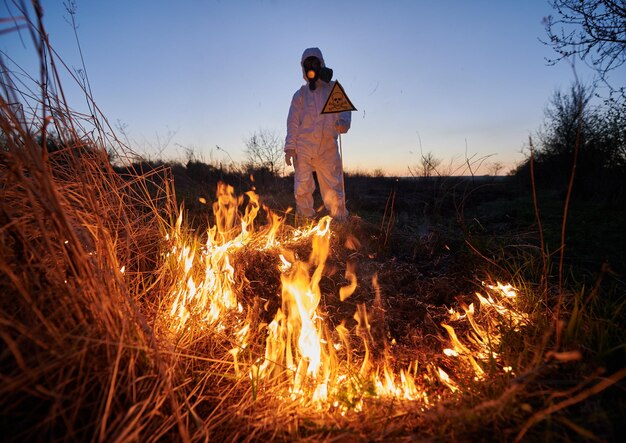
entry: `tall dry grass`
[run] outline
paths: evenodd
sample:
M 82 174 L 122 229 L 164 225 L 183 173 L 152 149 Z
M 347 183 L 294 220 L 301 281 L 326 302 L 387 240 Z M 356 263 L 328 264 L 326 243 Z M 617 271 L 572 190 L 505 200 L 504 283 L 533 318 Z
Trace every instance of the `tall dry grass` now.
M 0 426 L 4 441 L 150 441 L 249 440 L 286 431 L 276 422 L 292 415 L 295 405 L 278 401 L 276 394 L 284 387 L 259 388 L 244 377 L 236 377 L 231 351 L 238 343 L 225 332 L 208 335 L 195 328 L 173 335 L 161 317 L 170 290 L 177 285 L 180 276 L 168 265 L 166 234 L 173 232 L 178 215 L 171 176 L 166 168 L 144 172 L 129 166 L 134 156 L 116 137 L 81 81 L 92 115 L 88 117 L 73 112 L 66 100 L 57 67 L 64 66 L 48 39 L 42 20 L 41 4 L 34 2 L 34 18 L 23 2 L 13 4 L 21 13 L 16 25 L 28 31 L 40 60 L 40 76 L 28 76 L 26 87 L 19 67 L 10 65 L 10 60 L 1 58 L 0 139 L 0 355 Z M 115 172 L 110 162 L 111 153 L 129 171 L 124 177 Z M 203 246 L 191 235 L 183 240 L 197 250 Z M 254 404 L 262 395 L 268 401 Z M 188 236 L 184 226 L 179 235 Z
M 171 390 L 171 375 L 162 360 L 151 328 L 137 304 L 137 298 L 146 282 L 143 274 L 154 265 L 157 250 L 151 250 L 162 222 L 156 212 L 148 212 L 137 203 L 150 201 L 134 183 L 125 182 L 113 173 L 97 147 L 87 152 L 77 139 L 46 159 L 45 151 L 32 135 L 7 127 L 3 119 L 3 129 L 10 135 L 2 155 L 1 191 L 3 228 L 0 232 L 2 289 L 1 332 L 5 347 L 2 353 L 3 382 L 1 389 L 3 419 L 16 433 L 10 436 L 20 441 L 34 438 L 120 440 L 136 437 L 147 428 L 153 427 L 154 414 L 162 408 L 176 410 L 178 401 Z
M 0 413 L 5 439 L 18 441 L 41 440 L 136 440 L 141 435 L 151 435 L 155 440 L 177 426 L 182 437 L 187 434 L 174 388 L 177 375 L 160 351 L 153 329 L 138 303 L 147 294 L 151 271 L 158 260 L 160 234 L 169 221 L 163 216 L 171 211 L 172 193 L 165 183 L 150 175 L 122 178 L 113 171 L 108 156 L 112 148 L 100 114 L 91 121 L 80 121 L 65 101 L 56 66 L 59 61 L 47 39 L 41 18 L 41 6 L 35 2 L 36 19 L 32 19 L 23 3 L 17 4 L 24 14 L 19 24 L 28 30 L 41 59 L 41 77 L 26 88 L 5 59 L 1 59 L 0 126 L 2 130 L 0 157 L 0 293 L 1 378 L 0 389 Z M 91 132 L 81 130 L 91 123 Z
M 527 296 L 519 307 L 530 319 L 522 335 L 505 322 L 497 325 L 503 340 L 489 348 L 517 369 L 515 375 L 499 377 L 494 359 L 485 364 L 488 380 L 476 381 L 470 367 L 460 367 L 455 374 L 462 393 L 450 396 L 427 363 L 454 365 L 438 353 L 446 338 L 438 324 L 447 317 L 445 306 L 427 306 L 422 330 L 411 330 L 419 349 L 402 348 L 398 353 L 419 354 L 423 379 L 437 403 L 428 408 L 415 403 L 369 397 L 366 411 L 345 413 L 332 407 L 320 410 L 287 397 L 286 381 L 263 382 L 243 375 L 263 354 L 263 322 L 268 320 L 260 299 L 251 297 L 240 316 L 253 326 L 248 348 L 240 353 L 238 369 L 230 352 L 239 346 L 229 324 L 220 329 L 191 328 L 173 333 L 163 317 L 170 292 L 182 279 L 168 259 L 166 235 L 175 231 L 178 210 L 168 169 L 118 175 L 110 165 L 110 153 L 115 153 L 121 163 L 129 163 L 133 155 L 116 138 L 85 88 L 93 117 L 77 116 L 66 103 L 56 68 L 63 65 L 47 39 L 40 13 L 31 20 L 22 2 L 17 4 L 24 9 L 24 21 L 41 59 L 41 75 L 26 89 L 15 81 L 14 70 L 1 59 L 0 125 L 2 132 L 0 159 L 0 426 L 5 440 L 114 441 L 171 441 L 336 440 L 443 439 L 451 441 L 484 438 L 486 429 L 498 439 L 510 440 L 529 436 L 553 436 L 550 431 L 535 433 L 539 424 L 550 422 L 586 438 L 590 433 L 559 413 L 615 385 L 626 376 L 623 368 L 601 377 L 601 373 L 570 370 L 566 376 L 577 377 L 562 389 L 551 378 L 559 376 L 561 367 L 579 359 L 581 354 L 562 352 L 575 349 L 580 337 L 590 330 L 600 334 L 604 320 L 589 308 L 599 297 L 587 297 L 576 310 L 563 308 L 560 317 L 570 314 L 570 322 L 563 335 L 568 349 L 553 349 L 556 325 L 547 310 L 547 277 L 539 288 L 523 279 L 525 265 L 543 276 L 550 271 L 544 255 L 539 263 L 522 254 L 506 267 L 492 261 L 482 275 L 502 273 Z M 278 284 L 278 278 L 267 271 L 276 265 L 262 255 L 249 255 L 240 259 L 258 265 L 260 283 Z M 181 241 L 199 250 L 202 246 L 197 237 L 180 228 Z M 385 241 L 389 238 L 394 199 L 388 201 L 388 218 Z M 338 238 L 349 238 L 356 226 L 340 227 Z M 243 291 L 258 292 L 243 275 Z M 457 329 L 458 336 L 472 336 L 468 325 Z M 477 319 L 492 321 L 487 311 L 477 313 Z M 347 250 L 343 263 L 360 255 Z M 353 385 L 365 382 L 354 376 Z M 428 299 L 427 284 L 421 297 Z

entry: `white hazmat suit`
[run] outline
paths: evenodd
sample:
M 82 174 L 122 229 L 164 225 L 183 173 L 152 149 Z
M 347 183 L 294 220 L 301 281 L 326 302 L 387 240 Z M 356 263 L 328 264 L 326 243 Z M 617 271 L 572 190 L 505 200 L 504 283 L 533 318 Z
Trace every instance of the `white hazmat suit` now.
M 308 84 L 307 74 L 303 65 L 303 75 L 307 82 L 293 95 L 287 120 L 287 134 L 284 149 L 288 166 L 293 162 L 295 170 L 294 185 L 294 194 L 298 214 L 311 218 L 315 216 L 313 193 L 316 189 L 312 172 L 316 172 L 324 205 L 332 217 L 338 219 L 345 219 L 347 215 L 344 196 L 342 163 L 338 149 L 338 134 L 347 132 L 351 124 L 351 112 L 335 114 L 321 114 L 335 81 L 327 83 L 319 79 L 315 80 L 315 87 L 312 91 Z M 318 58 L 322 67 L 326 66 L 321 52 L 317 47 L 304 50 L 301 61 L 302 66 L 305 59 L 312 56 Z

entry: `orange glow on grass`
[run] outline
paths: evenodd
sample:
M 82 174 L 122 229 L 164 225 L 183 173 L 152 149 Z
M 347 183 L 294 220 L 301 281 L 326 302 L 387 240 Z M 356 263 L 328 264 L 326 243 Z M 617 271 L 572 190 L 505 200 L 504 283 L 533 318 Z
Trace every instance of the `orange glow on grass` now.
M 448 321 L 443 324 L 441 358 L 445 360 L 445 372 L 435 361 L 418 364 L 416 359 L 406 367 L 396 367 L 390 343 L 375 343 L 366 304 L 359 303 L 353 317 L 356 324 L 352 329 L 346 326 L 346 319 L 332 329 L 320 305 L 321 297 L 336 297 L 342 302 L 348 299 L 358 288 L 357 271 L 353 265 L 347 264 L 345 275 L 348 284 L 338 289 L 338 294 L 322 294 L 319 284 L 330 252 L 332 219 L 325 216 L 315 224 L 291 231 L 287 237 L 281 231 L 284 220 L 262 205 L 258 196 L 254 191 L 247 192 L 248 202 L 242 215 L 238 209 L 244 200 L 234 195 L 233 187 L 220 183 L 213 208 L 216 224 L 208 229 L 206 243 L 184 232 L 182 214 L 165 240 L 171 247 L 166 255 L 172 277 L 166 320 L 167 328 L 177 335 L 196 330 L 231 331 L 233 371 L 236 377 L 246 377 L 256 386 L 286 386 L 284 397 L 321 408 L 336 407 L 358 411 L 364 407 L 366 398 L 378 397 L 422 402 L 425 407 L 433 402 L 428 397 L 436 392 L 434 382 L 454 393 L 462 391 L 464 384 L 454 378 L 469 376 L 478 381 L 486 377 L 486 367 L 497 367 L 502 374 L 514 372 L 512 366 L 501 361 L 497 350 L 501 340 L 500 326 L 504 324 L 518 330 L 528 319 L 516 309 L 517 289 L 505 284 L 485 285 L 486 294 L 475 293 L 480 306 L 459 304 L 462 312 L 450 308 Z M 246 254 L 247 250 L 263 251 L 275 257 L 276 269 L 280 276 L 280 305 L 269 324 L 260 324 L 257 330 L 265 335 L 263 355 L 250 355 L 250 342 L 253 338 L 252 319 L 246 316 L 237 296 L 242 283 L 237 280 L 235 253 Z M 289 244 L 307 241 L 312 245 L 308 260 L 301 260 L 288 249 Z M 376 293 L 374 308 L 382 311 L 381 292 L 375 277 L 372 282 Z M 268 225 L 259 229 L 255 224 L 261 209 L 267 213 Z M 372 346 L 384 350 L 384 355 L 374 355 Z

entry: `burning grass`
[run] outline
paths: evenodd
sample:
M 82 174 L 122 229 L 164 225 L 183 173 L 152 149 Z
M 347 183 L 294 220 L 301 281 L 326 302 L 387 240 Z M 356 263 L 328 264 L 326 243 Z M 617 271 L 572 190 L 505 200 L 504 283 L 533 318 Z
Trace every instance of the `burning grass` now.
M 439 434 L 433 426 L 460 403 L 478 403 L 478 408 L 511 407 L 516 377 L 522 375 L 535 355 L 524 355 L 541 318 L 511 285 L 485 284 L 474 296 L 464 296 L 446 306 L 431 300 L 433 289 L 422 283 L 422 293 L 393 293 L 416 269 L 407 264 L 379 262 L 364 240 L 370 228 L 357 218 L 341 226 L 326 218 L 298 228 L 286 225 L 250 192 L 244 202 L 227 186 L 220 187 L 214 207 L 216 224 L 202 233 L 188 228 L 183 213 L 176 210 L 167 187 L 142 184 L 151 177 L 139 176 L 123 180 L 96 155 L 69 148 L 61 163 L 53 159 L 45 168 L 40 144 L 31 144 L 32 156 L 17 144 L 4 156 L 3 193 L 5 225 L 2 231 L 3 309 L 3 414 L 16 425 L 11 435 L 15 440 L 39 437 L 156 440 L 217 438 L 230 440 L 281 439 L 377 439 Z M 254 228 L 256 215 L 262 211 L 271 223 Z M 411 325 L 400 329 L 409 309 L 416 315 Z M 163 204 L 157 204 L 148 189 L 160 189 Z M 490 394 L 507 396 L 504 401 L 486 400 Z
M 482 267 L 446 267 L 447 273 L 381 253 L 378 228 L 355 216 L 343 224 L 324 217 L 314 221 L 291 223 L 292 214 L 271 211 L 253 190 L 238 196 L 226 182 L 218 185 L 209 223 L 204 229 L 193 228 L 174 197 L 173 182 L 167 168 L 121 175 L 112 169 L 104 146 L 118 145 L 121 155 L 126 151 L 101 124 L 88 136 L 76 129 L 78 123 L 59 95 L 42 88 L 42 98 L 31 109 L 44 109 L 41 119 L 18 112 L 10 104 L 22 100 L 8 69 L 3 69 L 5 92 L 0 101 L 3 148 L 0 152 L 0 288 L 2 292 L 0 315 L 0 412 L 3 435 L 9 440 L 110 440 L 171 441 L 338 440 L 485 439 L 485 431 L 499 441 L 565 431 L 585 437 L 594 436 L 560 412 L 620 382 L 626 374 L 619 366 L 604 376 L 578 364 L 583 357 L 574 337 L 603 321 L 584 316 L 592 304 L 591 297 L 574 306 L 561 343 L 555 340 L 549 297 L 523 278 L 523 272 L 507 273 L 499 263 L 484 261 Z M 567 376 L 574 381 L 563 390 L 549 381 Z M 47 143 L 53 127 L 57 150 Z M 554 415 L 550 428 L 539 427 Z M 612 330 L 621 340 L 618 326 Z

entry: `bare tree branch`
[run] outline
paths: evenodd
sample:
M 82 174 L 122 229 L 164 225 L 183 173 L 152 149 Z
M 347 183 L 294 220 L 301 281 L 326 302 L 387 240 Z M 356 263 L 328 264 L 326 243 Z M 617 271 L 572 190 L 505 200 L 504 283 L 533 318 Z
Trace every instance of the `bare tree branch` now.
M 284 152 L 284 145 L 283 138 L 272 131 L 263 129 L 254 132 L 246 142 L 246 154 L 248 162 L 255 168 L 267 168 L 273 174 L 277 174 L 282 163 Z
M 608 81 L 608 74 L 626 63 L 626 0 L 551 0 L 550 3 L 557 13 L 558 17 L 547 16 L 543 21 L 549 41 L 543 43 L 552 47 L 558 55 L 553 59 L 548 59 L 549 64 L 555 64 L 562 60 L 577 57 L 586 62 L 597 72 L 601 80 L 610 86 Z M 623 84 L 616 87 L 623 92 Z

